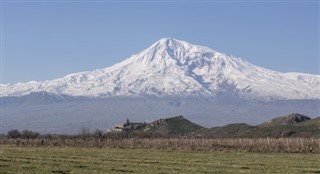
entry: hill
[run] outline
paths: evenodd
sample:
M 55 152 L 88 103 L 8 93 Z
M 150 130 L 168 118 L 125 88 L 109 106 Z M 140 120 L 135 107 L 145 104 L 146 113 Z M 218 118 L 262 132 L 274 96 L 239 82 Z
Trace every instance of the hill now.
M 193 123 L 182 116 L 176 116 L 174 117 L 173 117 L 162 119 L 157 120 L 150 123 L 136 123 L 130 122 L 129 122 L 128 118 L 127 120 L 124 124 L 114 125 L 114 129 L 108 129 L 107 132 L 114 133 L 121 132 L 119 133 L 124 133 L 128 135 L 149 135 L 153 136 L 157 135 L 166 136 L 170 135 L 171 136 L 182 136 L 193 135 L 197 133 L 199 133 L 206 130 L 207 129 L 203 127 L 194 123 Z
M 131 128 L 125 127 L 122 129 L 126 132 L 133 135 L 141 133 L 151 135 L 160 135 L 164 136 L 168 135 L 173 136 L 185 136 L 202 137 L 225 138 L 234 138 L 238 137 L 245 138 L 255 138 L 272 137 L 276 138 L 283 137 L 315 137 L 320 138 L 320 117 L 312 119 L 310 117 L 296 113 L 295 113 L 284 116 L 278 117 L 259 125 L 255 126 L 250 125 L 242 123 L 229 124 L 221 127 L 205 128 L 194 123 L 193 123 L 182 116 L 178 116 L 164 119 L 160 119 L 149 123 L 143 123 L 142 126 L 132 127 Z
M 302 123 L 308 120 L 311 120 L 311 118 L 307 116 L 297 113 L 293 113 L 288 115 L 275 118 L 262 124 L 261 126 L 268 126 L 285 125 L 291 125 L 295 124 Z
M 250 133 L 254 128 L 255 127 L 244 123 L 236 123 L 234 124 L 229 124 L 225 126 L 219 127 L 214 127 L 206 130 L 204 133 L 205 136 L 213 137 L 217 138 L 228 137 L 246 137 L 248 133 Z
M 173 117 L 164 119 L 160 119 L 152 122 L 138 130 L 146 133 L 157 134 L 170 134 L 183 135 L 195 133 L 205 130 L 205 128 L 192 122 L 188 120 L 182 116 L 175 116 L 177 117 Z
M 297 113 L 293 113 L 288 115 L 275 118 L 256 126 L 252 126 L 245 124 L 231 124 L 224 126 L 220 127 L 216 127 L 209 129 L 205 132 L 205 135 L 211 137 L 248 137 L 252 138 L 273 137 L 320 137 L 320 117 L 312 119 L 310 117 Z

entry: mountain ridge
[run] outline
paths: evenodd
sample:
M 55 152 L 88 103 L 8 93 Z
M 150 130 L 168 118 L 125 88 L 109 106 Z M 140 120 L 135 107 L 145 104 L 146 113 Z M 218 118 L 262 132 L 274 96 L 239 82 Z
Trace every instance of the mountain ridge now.
M 9 85 L 1 84 L 1 96 L 19 96 L 26 95 L 30 93 L 44 91 L 55 94 L 61 94 L 75 96 L 100 97 L 121 96 L 137 96 L 141 95 L 162 96 L 201 96 L 205 97 L 228 96 L 233 96 L 242 98 L 263 100 L 284 99 L 320 99 L 320 92 L 316 87 L 320 85 L 320 75 L 314 75 L 302 73 L 281 73 L 256 66 L 243 59 L 220 53 L 210 48 L 203 46 L 189 44 L 188 42 L 178 40 L 171 38 L 163 38 L 156 42 L 146 49 L 113 66 L 101 69 L 70 74 L 61 78 L 40 82 L 33 81 Z

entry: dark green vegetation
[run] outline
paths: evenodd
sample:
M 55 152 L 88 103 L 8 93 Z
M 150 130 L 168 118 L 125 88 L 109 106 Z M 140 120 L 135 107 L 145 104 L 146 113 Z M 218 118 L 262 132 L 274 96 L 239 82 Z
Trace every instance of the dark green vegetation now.
M 245 124 L 231 124 L 221 127 L 212 128 L 205 132 L 206 135 L 212 137 L 244 137 L 253 138 L 272 137 L 276 138 L 283 137 L 301 137 L 305 138 L 309 137 L 320 138 L 320 117 L 312 119 L 309 117 L 300 114 L 294 113 L 296 114 L 291 114 L 273 119 L 271 120 L 256 126 L 253 126 Z
M 182 151 L 160 150 L 104 148 L 105 149 L 87 148 L 72 148 L 68 147 L 60 148 L 55 147 L 51 148 L 45 147 L 26 147 L 0 146 L 0 174 L 15 173 L 34 174 L 38 173 L 57 174 L 65 174 L 86 173 L 90 174 L 107 173 L 202 173 L 320 173 L 320 156 L 315 154 L 268 154 L 228 151 L 216 151 L 212 152 L 204 151 Z
M 133 135 L 148 135 L 153 136 L 157 135 L 168 136 L 206 137 L 217 138 L 262 138 L 271 137 L 276 138 L 285 137 L 320 138 L 320 117 L 312 119 L 309 117 L 296 113 L 276 118 L 259 125 L 255 126 L 250 125 L 243 123 L 239 123 L 231 124 L 224 126 L 220 127 L 206 128 L 200 126 L 188 120 L 181 116 L 174 117 L 165 119 L 161 119 L 147 124 L 143 126 L 136 129 L 132 129 L 126 132 L 126 134 Z
M 141 131 L 146 133 L 165 134 L 188 134 L 203 131 L 205 130 L 205 128 L 190 121 L 186 119 L 182 116 L 179 116 L 175 117 L 164 119 L 157 120 L 148 124 L 140 129 L 136 130 L 139 131 Z

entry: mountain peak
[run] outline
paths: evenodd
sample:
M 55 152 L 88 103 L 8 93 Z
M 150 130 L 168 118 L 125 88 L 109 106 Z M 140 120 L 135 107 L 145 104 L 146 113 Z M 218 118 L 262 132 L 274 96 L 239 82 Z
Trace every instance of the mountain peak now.
M 158 47 L 173 49 L 182 48 L 186 50 L 191 49 L 195 50 L 200 51 L 200 50 L 206 52 L 217 52 L 212 49 L 211 48 L 198 45 L 191 44 L 185 41 L 176 39 L 174 38 L 168 37 L 166 38 L 162 38 L 150 46 L 149 48 Z
M 184 41 L 179 40 L 172 38 L 162 38 L 150 46 L 147 50 L 150 50 L 165 51 L 171 50 L 179 48 L 182 49 L 186 49 L 192 45 Z
M 142 63 L 143 62 L 144 62 L 148 64 L 151 62 L 159 63 L 165 61 L 166 61 L 166 64 L 170 64 L 174 62 L 179 65 L 183 65 L 188 64 L 189 60 L 208 58 L 206 59 L 210 59 L 217 55 L 221 55 L 223 54 L 217 52 L 210 48 L 198 45 L 194 45 L 184 41 L 172 38 L 162 38 L 143 51 L 135 55 L 134 54 L 134 59 L 143 59 Z
M 171 37 L 165 37 L 167 38 L 162 38 L 157 41 L 156 43 L 164 43 L 165 44 L 171 42 L 181 42 L 181 41 Z

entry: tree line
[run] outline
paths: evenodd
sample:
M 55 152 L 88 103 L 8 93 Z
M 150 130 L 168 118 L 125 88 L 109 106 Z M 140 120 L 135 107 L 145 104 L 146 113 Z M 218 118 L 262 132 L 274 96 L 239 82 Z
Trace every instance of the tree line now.
M 17 129 L 13 129 L 7 132 L 7 134 L 5 135 L 0 136 L 0 138 L 17 139 L 35 139 L 40 138 L 44 139 L 65 138 L 63 139 L 68 138 L 72 139 L 77 138 L 87 139 L 92 138 L 102 138 L 100 139 L 109 138 L 115 139 L 130 138 L 172 138 L 181 137 L 180 135 L 168 134 L 155 133 L 137 132 L 125 132 L 127 131 L 119 132 L 107 132 L 97 129 L 93 132 L 92 132 L 87 128 L 82 128 L 79 132 L 78 134 L 72 134 L 74 135 L 66 134 L 41 134 L 38 132 L 30 130 L 23 130 L 21 131 Z
M 83 137 L 81 138 L 98 137 L 104 137 L 105 135 L 105 133 L 104 132 L 100 130 L 96 130 L 94 133 L 90 133 L 89 129 L 85 128 L 84 128 L 80 130 L 79 134 L 74 135 L 60 134 L 41 134 L 38 132 L 26 129 L 21 131 L 17 129 L 13 129 L 8 131 L 6 135 L 1 137 L 5 137 L 9 139 L 29 139 L 46 138 L 50 138 L 48 139 L 55 138 L 59 138 L 57 137 L 64 138 L 76 138 Z
M 7 138 L 18 139 L 16 138 L 29 139 L 35 139 L 39 137 L 40 135 L 40 133 L 30 130 L 26 130 L 20 131 L 16 129 L 15 129 L 8 131 L 7 136 L 6 134 Z

